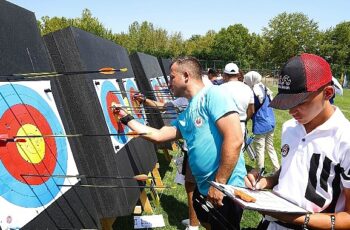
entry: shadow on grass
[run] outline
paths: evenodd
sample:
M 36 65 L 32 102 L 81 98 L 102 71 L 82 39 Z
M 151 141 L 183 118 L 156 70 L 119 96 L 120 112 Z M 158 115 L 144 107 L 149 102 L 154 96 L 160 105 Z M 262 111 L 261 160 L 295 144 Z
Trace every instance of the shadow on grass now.
M 188 207 L 182 202 L 177 200 L 177 199 L 170 195 L 163 194 L 160 198 L 161 202 L 161 209 L 163 209 L 163 213 L 160 209 L 155 212 L 162 212 L 159 214 L 163 214 L 163 216 L 165 223 L 165 228 L 170 227 L 174 227 L 177 229 L 183 229 L 185 228 L 181 223 L 182 220 L 187 218 L 188 214 Z M 130 216 L 120 217 L 119 216 L 116 220 L 113 225 L 113 229 L 116 230 L 129 230 L 134 229 L 133 215 Z M 153 215 L 157 215 L 156 213 Z
M 113 226 L 113 230 L 133 230 L 134 228 L 134 223 L 133 216 L 125 216 L 123 217 L 118 217 L 114 223 Z
M 181 223 L 182 220 L 188 218 L 188 206 L 174 197 L 170 195 L 163 194 L 161 197 L 161 204 L 164 211 L 167 214 L 168 218 L 169 225 L 174 226 L 178 229 L 182 229 L 185 227 Z
M 158 168 L 161 178 L 164 178 L 166 172 L 168 171 L 172 171 L 172 167 L 170 166 L 170 162 L 166 159 L 165 154 L 164 155 L 163 150 L 158 150 L 157 153 L 158 162 L 160 166 L 159 169 Z

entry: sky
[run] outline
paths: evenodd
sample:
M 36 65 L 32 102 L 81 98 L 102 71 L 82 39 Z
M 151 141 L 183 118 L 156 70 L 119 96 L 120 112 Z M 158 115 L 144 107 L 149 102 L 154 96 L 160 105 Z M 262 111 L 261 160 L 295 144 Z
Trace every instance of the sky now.
M 350 21 L 350 0 L 239 0 L 178 0 L 174 1 L 158 0 L 8 0 L 8 1 L 34 12 L 38 20 L 43 16 L 55 17 L 54 16 L 71 18 L 80 17 L 83 9 L 87 8 L 91 11 L 93 16 L 98 18 L 106 28 L 111 29 L 113 33 L 128 32 L 129 25 L 135 21 L 141 22 L 146 21 L 151 22 L 155 27 L 165 29 L 170 33 L 181 32 L 183 37 L 187 39 L 194 35 L 203 35 L 209 30 L 213 30 L 217 32 L 222 28 L 226 28 L 230 25 L 241 23 L 251 32 L 258 33 L 262 33 L 262 28 L 268 26 L 269 21 L 279 14 L 285 12 L 290 13 L 299 12 L 303 13 L 313 20 L 318 23 L 320 29 L 324 30 L 335 26 L 339 23 L 345 21 Z

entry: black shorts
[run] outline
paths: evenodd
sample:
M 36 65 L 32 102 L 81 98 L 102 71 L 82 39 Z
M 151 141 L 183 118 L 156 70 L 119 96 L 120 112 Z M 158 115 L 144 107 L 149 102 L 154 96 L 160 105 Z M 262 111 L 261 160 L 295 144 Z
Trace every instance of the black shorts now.
M 183 151 L 184 153 L 184 158 L 182 166 L 182 174 L 185 175 L 185 181 L 188 182 L 195 184 L 196 184 L 196 182 L 189 165 L 188 158 L 188 153 L 187 151 Z
M 206 205 L 206 196 L 201 195 L 197 187 L 193 195 L 193 205 L 198 219 L 201 222 L 210 224 L 212 230 L 230 230 L 235 229 L 240 230 L 240 222 L 242 217 L 243 209 L 238 205 L 234 203 L 231 199 L 226 196 L 223 199 L 223 203 L 224 205 L 218 208 L 211 208 Z M 207 209 L 208 211 L 204 210 Z

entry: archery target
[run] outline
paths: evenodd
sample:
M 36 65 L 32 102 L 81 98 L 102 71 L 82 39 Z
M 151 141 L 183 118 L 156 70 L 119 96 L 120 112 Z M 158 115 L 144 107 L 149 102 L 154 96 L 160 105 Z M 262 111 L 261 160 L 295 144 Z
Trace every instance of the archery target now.
M 165 76 L 161 76 L 156 78 L 158 79 L 160 86 L 164 89 L 168 89 L 168 86 L 164 77 Z
M 161 102 L 165 102 L 161 92 L 162 90 L 158 81 L 157 78 L 150 78 L 150 81 L 152 89 L 154 92 L 155 98 L 156 96 L 157 101 Z
M 67 138 L 62 137 L 58 138 L 45 138 L 41 137 L 31 138 L 17 138 L 26 142 L 8 142 L 6 138 L 0 140 L 0 226 L 4 229 L 11 227 L 22 227 L 68 190 L 70 187 L 62 187 L 58 185 L 73 185 L 77 183 L 77 179 L 69 179 L 62 177 L 52 177 L 52 175 L 59 175 L 78 174 L 77 170 Z M 7 135 L 9 139 L 16 136 L 47 135 L 60 135 L 65 134 L 64 128 L 51 92 L 45 93 L 44 89 L 51 89 L 49 81 L 38 81 L 32 82 L 0 83 L 0 133 L 3 137 Z
M 166 101 L 168 101 L 172 100 L 172 96 L 170 92 L 169 88 L 164 77 L 165 76 L 159 76 L 161 77 L 157 77 L 157 79 L 159 82 L 160 87 L 163 93 L 162 93 L 164 96 Z
M 127 78 L 122 80 L 123 82 L 124 88 L 125 88 L 131 111 L 136 119 L 140 122 L 140 123 L 145 124 L 145 119 L 146 117 L 143 109 L 141 104 L 135 100 L 133 98 L 134 94 L 139 92 L 139 90 L 134 79 L 135 78 Z
M 103 112 L 108 128 L 110 133 L 115 134 L 122 134 L 127 133 L 131 130 L 128 127 L 117 121 L 112 111 L 111 107 L 112 103 L 120 104 L 125 107 L 125 102 L 122 96 L 119 86 L 115 80 L 109 79 L 105 79 L 103 80 L 94 80 L 94 84 Z M 128 142 L 130 138 L 126 135 L 122 135 L 118 136 L 111 136 L 112 143 L 115 148 L 115 153 L 120 149 Z

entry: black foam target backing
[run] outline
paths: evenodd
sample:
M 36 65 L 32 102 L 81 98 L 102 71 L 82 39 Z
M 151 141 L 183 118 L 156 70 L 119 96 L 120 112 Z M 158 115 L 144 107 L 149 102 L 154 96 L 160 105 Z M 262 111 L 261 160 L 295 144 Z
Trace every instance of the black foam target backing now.
M 172 60 L 168 58 L 158 58 L 159 63 L 164 76 L 167 83 L 168 85 L 168 77 L 166 76 L 170 76 L 170 67 Z
M 22 181 L 12 172 L 5 177 L 1 174 L 1 188 L 9 187 L 8 192 L 2 193 L 2 201 L 6 200 L 6 204 L 0 204 L 2 213 L 7 212 L 6 207 L 12 207 L 17 213 L 10 213 L 5 216 L 0 215 L 1 222 L 0 227 L 10 226 L 14 228 L 21 227 L 21 229 L 37 229 L 40 225 L 40 229 L 79 228 L 101 228 L 95 206 L 91 204 L 92 197 L 89 190 L 76 188 L 70 188 L 64 194 L 55 182 L 61 180 L 54 180 L 50 177 L 44 182 L 39 180 L 23 179 L 23 173 L 16 174 L 22 177 Z M 7 130 L 2 130 L 1 134 L 8 134 L 18 127 L 28 125 L 37 126 L 37 130 L 64 130 L 70 133 L 67 117 L 63 108 L 63 102 L 60 97 L 56 82 L 48 78 L 43 78 L 39 81 L 31 79 L 18 82 L 14 81 L 8 82 L 3 79 L 0 89 L 2 107 L 3 111 L 0 122 Z M 0 58 L 0 75 L 17 73 L 40 72 L 47 72 L 54 71 L 54 68 L 40 34 L 34 13 L 6 1 L 0 0 L 0 47 L 2 58 Z M 50 171 L 51 167 L 54 173 L 57 166 L 64 170 L 64 163 L 59 162 L 66 148 L 60 149 L 60 140 L 41 142 L 51 149 L 45 148 L 45 156 L 40 164 L 29 161 L 25 167 L 20 167 L 21 158 L 14 158 L 19 152 L 8 143 L 0 148 L 7 153 L 12 151 L 7 160 L 0 163 L 4 167 L 2 172 L 6 173 L 6 169 L 10 170 L 12 166 L 5 164 L 14 159 L 13 165 L 18 165 L 17 170 L 33 168 L 37 176 L 41 176 L 43 172 Z M 30 216 L 29 221 L 23 226 L 16 226 L 16 215 L 27 217 Z M 46 94 L 37 94 L 38 88 L 42 89 L 43 81 L 51 83 Z M 45 105 L 45 101 L 48 97 L 55 102 L 55 106 L 58 113 L 51 113 L 52 107 Z M 13 191 L 21 187 L 19 181 L 24 185 L 28 184 L 27 190 L 25 185 L 18 197 L 8 195 Z M 28 146 L 24 145 L 20 149 L 25 156 L 28 152 Z M 45 161 L 48 152 L 56 153 L 49 161 Z M 46 181 L 51 181 L 56 188 L 49 187 Z M 70 146 L 74 155 L 78 154 L 74 146 Z M 34 215 L 32 209 L 44 210 Z M 34 196 L 24 194 L 31 189 Z M 62 122 L 62 126 L 54 123 L 59 120 Z M 57 199 L 54 190 L 61 194 Z M 33 88 L 28 88 L 25 84 L 31 84 Z M 44 165 L 41 169 L 35 164 Z M 27 196 L 21 199 L 20 195 Z M 36 184 L 35 189 L 31 184 Z M 79 161 L 75 157 L 73 161 Z M 48 193 L 44 190 L 51 191 Z
M 129 70 L 125 73 L 117 73 L 113 75 L 90 74 L 88 75 L 75 75 L 68 77 L 57 78 L 57 83 L 61 96 L 64 100 L 63 107 L 66 113 L 70 115 L 68 122 L 72 130 L 77 133 L 107 133 L 109 132 L 103 112 L 95 89 L 94 80 L 99 79 L 117 80 L 118 79 L 135 77 L 125 48 L 122 47 L 110 41 L 74 27 L 70 27 L 44 36 L 44 39 L 55 67 L 59 71 L 69 71 L 90 70 L 99 69 L 104 67 L 125 68 Z M 128 176 L 151 171 L 157 161 L 154 146 L 151 142 L 145 141 L 131 141 L 127 143 L 120 149 L 116 152 L 111 142 L 111 137 L 100 137 L 98 138 L 82 138 L 73 140 L 79 151 L 80 165 L 82 172 L 95 175 Z M 139 189 L 103 189 L 105 190 L 94 189 L 92 195 L 99 215 L 103 217 L 111 217 L 129 215 L 132 211 L 139 197 L 140 193 Z M 139 185 L 135 180 L 120 180 L 108 182 L 122 186 Z

